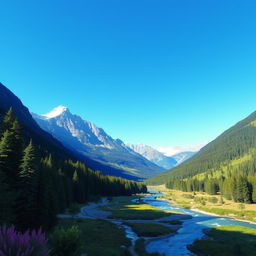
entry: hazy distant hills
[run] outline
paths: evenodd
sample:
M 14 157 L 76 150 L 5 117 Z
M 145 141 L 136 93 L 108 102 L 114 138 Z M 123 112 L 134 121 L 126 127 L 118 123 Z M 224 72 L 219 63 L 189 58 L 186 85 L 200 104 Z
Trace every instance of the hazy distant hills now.
M 178 165 L 184 162 L 190 158 L 197 153 L 195 152 L 183 152 L 170 156 L 175 159 L 177 163 L 176 165 Z
M 129 147 L 136 152 L 140 154 L 150 161 L 163 168 L 167 170 L 173 168 L 176 164 L 177 166 L 177 162 L 175 158 L 166 156 L 162 153 L 151 147 L 147 145 L 141 144 L 125 144 Z
M 170 156 L 168 156 L 163 153 L 162 153 L 155 149 L 150 146 L 143 144 L 131 144 L 127 143 L 126 145 L 136 152 L 140 154 L 146 158 L 150 161 L 167 170 L 172 168 L 178 165 L 192 157 L 196 152 L 183 152 Z
M 59 106 L 47 114 L 43 115 L 32 114 L 34 118 L 41 128 L 48 132 L 64 144 L 68 148 L 100 163 L 117 169 L 125 175 L 129 175 L 143 179 L 155 176 L 164 171 L 164 169 L 153 163 L 141 155 L 135 152 L 129 147 L 128 147 L 119 139 L 114 139 L 106 133 L 103 129 L 88 121 L 82 119 L 80 116 L 72 114 L 67 107 Z
M 170 170 L 148 180 L 148 183 L 153 184 L 162 184 L 171 179 L 181 179 L 195 177 L 199 179 L 205 179 L 216 178 L 221 179 L 221 177 L 228 177 L 233 173 L 242 173 L 247 175 L 255 172 L 256 168 L 256 112 L 255 112 L 226 131 L 213 141 L 207 145 L 191 158 L 182 164 Z

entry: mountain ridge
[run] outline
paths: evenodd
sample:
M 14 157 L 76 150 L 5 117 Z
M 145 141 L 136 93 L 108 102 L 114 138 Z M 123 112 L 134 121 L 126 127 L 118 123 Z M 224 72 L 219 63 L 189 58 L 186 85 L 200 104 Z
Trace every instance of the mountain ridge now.
M 171 156 L 173 158 L 177 161 L 177 165 L 181 164 L 182 163 L 190 158 L 198 152 L 186 151 L 185 152 L 181 152 Z
M 58 107 L 46 114 L 40 116 L 36 114 L 32 113 L 33 117 L 41 128 L 48 132 L 63 143 L 68 148 L 96 161 L 116 168 L 122 170 L 124 174 L 129 175 L 136 176 L 142 179 L 151 177 L 165 170 L 151 162 L 125 145 L 123 141 L 119 139 L 114 139 L 106 133 L 103 129 L 98 127 L 93 123 L 83 119 L 78 115 L 71 113 L 67 107 L 59 106 Z
M 78 159 L 83 162 L 87 164 L 87 166 L 94 170 L 102 171 L 104 174 L 123 178 L 131 180 L 139 181 L 139 178 L 135 175 L 131 173 L 122 173 L 120 169 L 115 166 L 110 166 L 94 160 L 72 149 L 68 148 L 61 142 L 52 136 L 52 135 L 41 128 L 34 119 L 26 106 L 22 102 L 14 93 L 1 83 L 0 84 L 0 110 L 3 112 L 7 112 L 11 107 L 14 114 L 19 120 L 24 128 L 26 128 L 25 131 L 27 133 L 26 137 L 31 137 L 35 143 L 38 143 L 47 149 L 49 144 L 51 145 L 51 148 L 60 159 L 67 158 L 73 160 Z
M 148 183 L 153 184 L 165 183 L 167 180 L 176 179 L 183 179 L 197 177 L 201 179 L 225 177 L 235 172 L 254 172 L 253 166 L 256 166 L 255 160 L 256 152 L 256 111 L 249 115 L 249 116 L 232 126 L 221 134 L 214 140 L 201 149 L 199 152 L 190 159 L 181 164 L 181 165 L 148 180 Z
M 132 144 L 126 143 L 126 145 L 136 152 L 140 154 L 146 158 L 150 161 L 165 169 L 170 169 L 174 167 L 177 163 L 177 161 L 172 157 L 165 156 L 164 154 L 158 151 L 152 147 L 144 144 Z

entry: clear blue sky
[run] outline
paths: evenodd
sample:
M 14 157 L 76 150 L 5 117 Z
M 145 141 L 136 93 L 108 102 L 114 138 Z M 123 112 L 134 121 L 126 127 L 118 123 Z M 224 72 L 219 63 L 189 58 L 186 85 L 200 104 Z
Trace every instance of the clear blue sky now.
M 18 95 L 31 111 L 42 114 L 61 104 L 69 107 L 72 113 L 76 113 L 102 127 L 115 138 L 119 137 L 125 141 L 133 143 L 141 142 L 154 146 L 194 146 L 211 140 L 233 124 L 256 110 L 256 1 L 226 0 L 116 0 L 48 0 L 40 1 L 0 0 L 1 13 L 0 18 L 0 81 Z

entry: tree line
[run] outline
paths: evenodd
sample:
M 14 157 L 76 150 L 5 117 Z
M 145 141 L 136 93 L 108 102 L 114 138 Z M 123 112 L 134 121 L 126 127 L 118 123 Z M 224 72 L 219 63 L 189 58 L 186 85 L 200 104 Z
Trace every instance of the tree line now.
M 53 152 L 42 147 L 39 143 L 34 143 L 26 130 L 14 116 L 11 108 L 7 113 L 0 113 L 0 219 L 0 225 L 4 223 L 11 224 L 15 224 L 16 228 L 22 231 L 42 227 L 46 230 L 53 226 L 56 220 L 56 214 L 62 212 L 74 203 L 84 204 L 91 198 L 97 196 L 106 196 L 129 195 L 142 192 L 146 192 L 147 188 L 144 184 L 115 177 L 107 176 L 98 171 L 94 171 L 88 168 L 84 163 L 70 159 L 61 159 Z
M 255 175 L 250 175 L 248 176 L 243 173 L 238 173 L 236 172 L 231 175 L 227 177 L 223 177 L 212 179 L 207 178 L 200 180 L 196 178 L 178 179 L 173 179 L 166 183 L 166 187 L 170 189 L 180 190 L 186 192 L 205 192 L 211 195 L 215 195 L 220 194 L 225 198 L 229 200 L 233 200 L 234 202 L 247 203 L 256 203 L 256 179 Z

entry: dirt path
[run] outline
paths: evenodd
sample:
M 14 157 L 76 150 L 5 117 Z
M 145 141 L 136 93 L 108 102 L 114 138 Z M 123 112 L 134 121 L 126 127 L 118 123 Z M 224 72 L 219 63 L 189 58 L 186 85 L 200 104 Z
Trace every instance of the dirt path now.
M 99 207 L 102 206 L 109 204 L 109 202 L 106 198 L 102 198 L 100 203 L 91 203 L 88 205 L 81 208 L 80 214 L 77 215 L 77 217 L 85 218 L 100 219 L 107 219 L 111 214 L 111 212 L 101 210 Z

